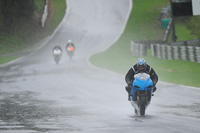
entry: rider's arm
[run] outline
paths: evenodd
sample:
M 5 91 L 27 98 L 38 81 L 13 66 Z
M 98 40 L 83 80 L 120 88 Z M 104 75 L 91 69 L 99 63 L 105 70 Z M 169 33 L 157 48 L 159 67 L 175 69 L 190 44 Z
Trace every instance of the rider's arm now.
M 128 85 L 132 83 L 134 76 L 135 73 L 132 68 L 130 68 L 125 77 L 125 80 Z
M 75 46 L 73 42 L 72 45 L 74 48 L 75 50 Z
M 158 77 L 156 73 L 152 67 L 150 73 L 151 78 L 155 85 L 158 81 Z
M 62 53 L 62 48 L 60 46 L 59 48 Z

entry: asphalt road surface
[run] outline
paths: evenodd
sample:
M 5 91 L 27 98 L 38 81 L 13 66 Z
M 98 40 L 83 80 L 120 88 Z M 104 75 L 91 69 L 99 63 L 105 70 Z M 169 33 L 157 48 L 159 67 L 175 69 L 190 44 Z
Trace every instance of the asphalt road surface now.
M 147 108 L 145 117 L 138 116 L 134 114 L 134 110 L 127 98 L 127 94 L 124 88 L 125 84 L 124 75 L 119 74 L 92 66 L 88 61 L 88 58 L 95 53 L 100 52 L 108 48 L 122 33 L 130 11 L 132 3 L 128 0 L 68 0 L 68 7 L 66 16 L 52 38 L 48 42 L 46 45 L 39 50 L 17 61 L 0 67 L 0 133 L 36 133 L 40 132 L 55 133 L 77 132 L 94 133 L 149 133 L 200 133 L 200 89 L 161 82 L 158 83 L 158 89 L 155 94 L 149 107 Z M 59 45 L 64 49 L 68 39 L 73 40 L 76 46 L 75 55 L 71 61 L 64 51 L 60 64 L 56 65 L 52 57 L 52 49 L 55 45 Z

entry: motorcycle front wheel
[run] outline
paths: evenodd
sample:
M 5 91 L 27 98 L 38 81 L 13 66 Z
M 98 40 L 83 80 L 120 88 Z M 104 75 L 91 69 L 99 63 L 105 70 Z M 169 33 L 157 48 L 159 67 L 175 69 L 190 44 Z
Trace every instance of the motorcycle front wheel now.
M 140 107 L 140 115 L 143 116 L 145 115 L 145 104 L 141 104 Z
M 59 63 L 60 59 L 60 57 L 59 56 L 55 56 L 54 59 L 57 65 Z
M 146 107 L 145 109 L 146 104 L 144 103 L 146 103 L 146 99 L 145 96 L 141 96 L 141 102 L 139 107 L 140 109 L 140 115 L 143 116 L 145 115 L 145 111 Z

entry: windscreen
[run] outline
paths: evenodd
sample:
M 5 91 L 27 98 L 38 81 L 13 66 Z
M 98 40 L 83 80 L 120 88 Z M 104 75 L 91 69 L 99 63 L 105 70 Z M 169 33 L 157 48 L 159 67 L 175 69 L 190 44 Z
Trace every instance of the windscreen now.
M 146 80 L 151 77 L 147 74 L 145 73 L 139 73 L 134 76 L 136 79 L 136 77 L 140 79 L 141 80 Z

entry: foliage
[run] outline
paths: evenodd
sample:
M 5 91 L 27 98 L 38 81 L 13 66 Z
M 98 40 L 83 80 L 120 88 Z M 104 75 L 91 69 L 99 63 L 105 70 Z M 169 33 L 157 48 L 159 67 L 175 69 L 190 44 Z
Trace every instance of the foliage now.
M 200 38 L 200 29 L 199 31 L 200 27 L 200 22 L 199 24 L 200 20 L 200 16 L 192 16 L 194 17 L 190 17 L 189 21 L 186 23 L 188 28 L 192 31 L 192 35 L 193 34 L 198 38 Z
M 52 2 L 54 6 L 53 8 L 55 8 L 53 15 L 53 17 L 51 21 L 50 20 L 49 29 L 50 30 L 49 33 L 52 34 L 52 33 L 62 20 L 64 15 L 65 15 L 66 7 L 66 5 L 65 0 L 52 0 Z
M 9 34 L 13 32 L 12 28 L 16 26 L 16 24 L 17 20 L 22 18 L 27 21 L 28 20 L 32 20 L 32 18 L 34 14 L 34 0 L 1 0 L 1 13 L 3 25 L 3 31 L 8 33 Z

